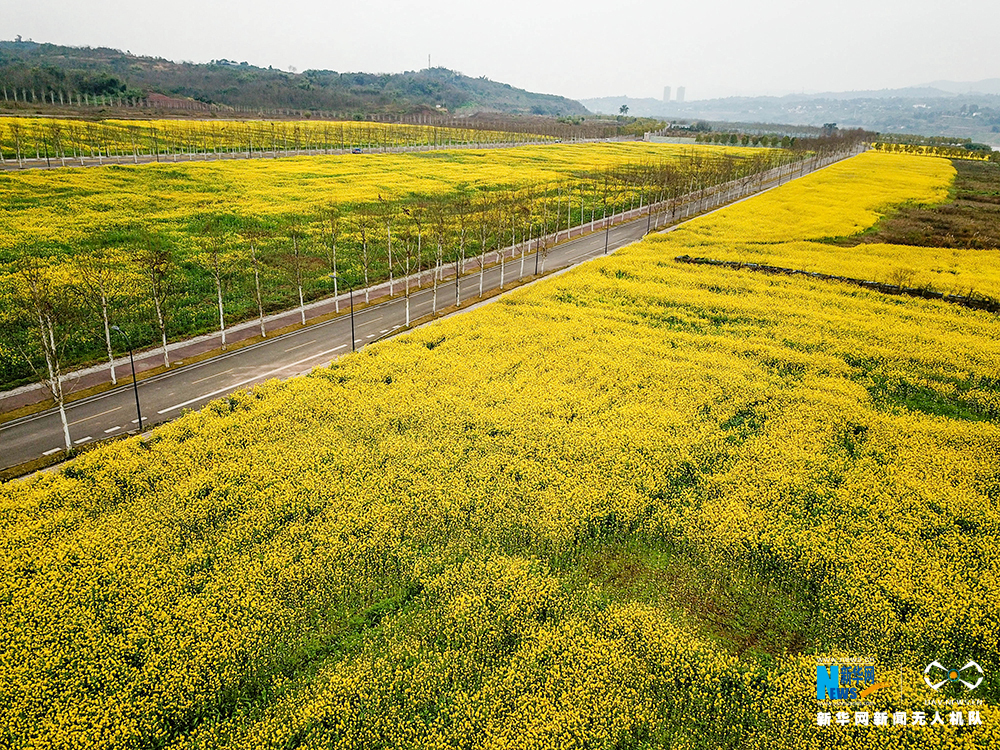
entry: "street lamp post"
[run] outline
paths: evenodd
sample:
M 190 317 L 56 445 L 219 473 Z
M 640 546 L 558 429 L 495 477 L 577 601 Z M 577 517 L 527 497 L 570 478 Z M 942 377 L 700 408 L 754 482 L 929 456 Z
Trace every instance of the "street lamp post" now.
M 540 235 L 536 239 L 535 267 L 534 273 L 537 277 L 539 270 L 539 249 L 541 237 L 542 230 L 540 230 Z
M 652 209 L 652 204 L 647 202 L 647 223 L 646 234 L 649 235 L 651 227 Z
M 129 338 L 125 332 L 116 325 L 112 325 L 109 329 L 122 335 L 126 342 L 129 351 L 134 393 L 137 413 L 137 418 L 138 430 L 142 432 L 142 419 L 139 400 L 134 362 L 133 352 Z
M 355 351 L 355 322 L 354 317 L 353 294 L 353 286 L 349 283 L 350 314 L 351 324 L 351 342 L 352 352 Z M 327 274 L 328 277 L 332 278 L 336 278 L 336 274 Z
M 351 328 L 351 340 L 352 352 L 355 351 L 355 322 L 354 317 L 353 294 L 353 286 L 349 285 L 350 306 Z

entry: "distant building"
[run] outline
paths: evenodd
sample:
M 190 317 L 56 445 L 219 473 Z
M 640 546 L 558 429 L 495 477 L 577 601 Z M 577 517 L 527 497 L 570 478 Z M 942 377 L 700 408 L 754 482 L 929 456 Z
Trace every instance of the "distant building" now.
M 685 86 L 680 86 L 677 90 L 677 95 L 676 102 L 684 102 L 685 96 Z
M 669 102 L 671 94 L 671 86 L 665 86 L 663 90 L 663 102 Z

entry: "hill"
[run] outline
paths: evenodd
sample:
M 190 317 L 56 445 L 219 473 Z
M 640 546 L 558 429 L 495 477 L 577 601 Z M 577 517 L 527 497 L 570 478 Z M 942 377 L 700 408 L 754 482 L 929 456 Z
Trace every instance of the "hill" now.
M 589 113 L 580 103 L 560 96 L 530 92 L 482 77 L 475 79 L 441 67 L 395 74 L 309 70 L 299 74 L 222 59 L 200 64 L 137 55 L 108 48 L 72 47 L 21 41 L 0 41 L 0 87 L 41 92 L 54 91 L 94 96 L 107 95 L 142 97 L 157 94 L 235 107 L 334 111 L 340 113 L 401 115 L 445 110 L 454 113 L 493 112 L 558 116 L 584 115 Z

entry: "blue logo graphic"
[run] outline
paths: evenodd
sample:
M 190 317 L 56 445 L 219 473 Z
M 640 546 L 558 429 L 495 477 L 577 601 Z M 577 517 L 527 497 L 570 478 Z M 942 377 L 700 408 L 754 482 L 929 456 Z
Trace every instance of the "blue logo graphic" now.
M 869 686 L 875 686 L 875 669 L 873 665 L 834 665 L 826 666 L 817 664 L 817 700 L 856 700 L 872 692 Z

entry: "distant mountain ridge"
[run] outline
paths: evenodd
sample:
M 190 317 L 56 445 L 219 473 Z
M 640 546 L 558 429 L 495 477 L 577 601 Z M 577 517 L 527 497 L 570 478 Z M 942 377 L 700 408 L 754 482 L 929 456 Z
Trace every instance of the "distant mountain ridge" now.
M 1000 78 L 992 78 L 974 82 L 937 81 L 926 84 L 927 87 L 958 95 L 963 94 L 975 94 L 1000 95 Z
M 952 98 L 958 96 L 976 95 L 981 96 L 1000 96 L 1000 77 L 973 82 L 936 81 L 919 86 L 890 89 L 877 89 L 812 93 L 794 93 L 781 96 L 737 96 L 680 103 L 674 101 L 668 102 L 653 98 L 633 98 L 626 95 L 579 99 L 580 103 L 595 112 L 616 115 L 621 104 L 628 104 L 631 112 L 634 103 L 642 108 L 660 108 L 664 105 L 673 106 L 696 105 L 719 101 L 743 101 L 754 102 L 762 100 L 835 100 L 844 101 L 858 99 L 894 99 Z M 637 113 L 642 116 L 653 116 Z
M 626 104 L 630 115 L 670 119 L 703 120 L 712 122 L 769 123 L 809 126 L 837 123 L 842 128 L 858 128 L 885 133 L 909 133 L 921 135 L 966 138 L 1000 147 L 1000 78 L 974 82 L 937 81 L 925 86 L 896 89 L 752 97 L 733 97 L 683 102 L 664 102 L 653 98 L 605 97 L 580 100 L 582 104 L 595 113 L 615 114 Z
M 408 114 L 446 110 L 453 113 L 499 112 L 508 114 L 574 116 L 590 114 L 579 102 L 557 95 L 534 93 L 483 78 L 471 78 L 442 67 L 396 74 L 346 73 L 318 69 L 295 73 L 226 60 L 197 64 L 136 55 L 109 48 L 71 47 L 23 41 L 0 41 L 0 87 L 30 91 L 67 91 L 94 96 L 113 95 L 142 97 L 152 93 L 229 106 L 333 111 L 345 114 Z

